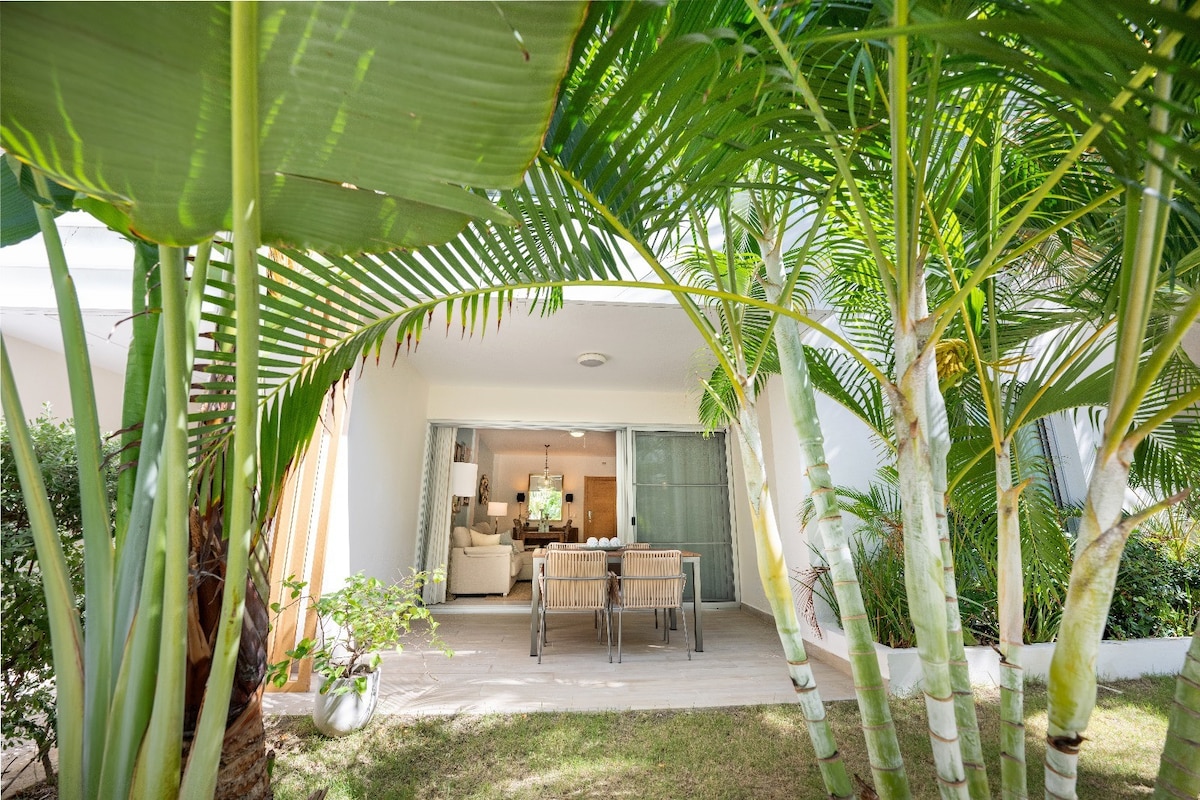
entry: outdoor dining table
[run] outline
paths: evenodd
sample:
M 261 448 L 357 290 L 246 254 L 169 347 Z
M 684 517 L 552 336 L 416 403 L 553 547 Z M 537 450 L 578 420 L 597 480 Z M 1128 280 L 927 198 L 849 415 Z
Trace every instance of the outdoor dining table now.
M 693 614 L 695 642 L 694 651 L 703 652 L 703 642 L 701 590 L 701 573 L 699 568 L 700 554 L 692 551 L 681 551 L 681 562 L 691 566 L 693 593 Z M 537 657 L 538 631 L 538 608 L 540 600 L 541 588 L 539 578 L 543 573 L 546 560 L 547 548 L 540 548 L 534 551 L 533 560 L 533 573 L 531 606 L 530 655 Z M 608 564 L 620 564 L 623 548 L 606 549 Z M 676 629 L 675 614 L 673 608 L 670 613 L 670 624 L 672 630 Z

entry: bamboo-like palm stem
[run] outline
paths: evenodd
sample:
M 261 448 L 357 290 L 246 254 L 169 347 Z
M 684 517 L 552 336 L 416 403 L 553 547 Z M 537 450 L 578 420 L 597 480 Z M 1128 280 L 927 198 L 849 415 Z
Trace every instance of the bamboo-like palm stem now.
M 1024 593 L 1022 559 L 1018 510 L 1017 506 L 1022 486 L 1014 487 L 1012 482 L 1011 441 L 1006 439 L 995 454 L 997 491 L 998 563 L 998 586 L 1001 692 L 1001 793 L 1006 800 L 1023 800 L 1028 797 L 1023 714 L 1024 679 L 1023 675 Z
M 774 332 L 784 389 L 794 428 L 800 443 L 801 462 L 809 483 L 809 490 L 817 515 L 822 548 L 829 566 L 843 629 L 846 633 L 850 665 L 876 791 L 880 798 L 908 798 L 911 793 L 870 626 L 843 519 L 825 455 L 823 433 L 798 323 L 788 318 L 776 318 Z M 781 265 L 780 242 L 778 238 L 774 242 L 760 241 L 764 264 L 766 296 L 771 302 L 780 302 L 784 284 Z
M 255 527 L 253 502 L 259 474 L 257 450 L 258 424 L 258 394 L 259 284 L 257 251 L 261 240 L 259 182 L 258 53 L 258 9 L 255 3 L 234 3 L 231 8 L 231 73 L 233 226 L 237 363 L 235 382 L 234 460 L 230 472 L 230 512 L 221 613 L 204 700 L 181 788 L 181 796 L 187 800 L 207 800 L 214 792 L 242 628 L 250 547 Z
M 1199 619 L 1184 663 L 1176 678 L 1176 688 L 1168 724 L 1167 736 L 1155 785 L 1154 800 L 1178 800 L 1184 798 L 1200 797 L 1200 621 Z
M 968 665 L 966 658 L 946 503 L 948 488 L 947 459 L 950 447 L 950 435 L 947 413 L 935 366 L 929 370 L 925 381 L 926 427 L 932 484 L 932 499 L 937 527 L 937 535 L 942 564 L 943 592 L 946 614 L 949 671 L 962 758 L 968 784 L 968 791 L 973 800 L 987 800 L 990 795 Z
M 1121 524 L 1122 506 L 1135 447 L 1128 434 L 1140 387 L 1155 379 L 1156 372 L 1139 364 L 1150 313 L 1150 303 L 1170 212 L 1168 201 L 1173 181 L 1161 166 L 1166 155 L 1160 139 L 1152 140 L 1144 173 L 1144 196 L 1129 195 L 1126 230 L 1130 233 L 1121 265 L 1121 295 L 1114 377 L 1103 441 L 1097 453 L 1078 535 L 1059 636 L 1052 657 L 1048 682 L 1047 741 L 1045 760 L 1045 791 L 1051 800 L 1075 800 L 1078 754 L 1096 698 L 1096 659 L 1122 553 L 1132 527 Z M 1166 137 L 1169 127 L 1169 106 L 1172 78 L 1165 70 L 1154 77 L 1154 94 L 1161 101 L 1150 109 L 1151 128 Z M 1171 40 L 1173 34 L 1163 34 L 1163 40 Z
M 758 569 L 788 665 L 789 672 L 814 748 L 827 792 L 833 798 L 852 798 L 854 794 L 846 769 L 830 728 L 806 652 L 789 582 L 787 568 L 768 484 L 756 409 L 753 403 L 753 386 L 746 389 L 750 401 L 742 405 L 737 418 L 737 437 L 745 474 L 755 537 Z
M 904 527 L 905 583 L 921 661 L 929 729 L 942 798 L 967 798 L 969 793 L 959 736 L 954 692 L 950 673 L 949 626 L 945 593 L 945 572 L 939 536 L 930 448 L 925 432 L 929 430 L 926 391 L 929 372 L 936 372 L 931 353 L 922 351 L 914 329 L 896 322 L 895 333 L 898 373 L 902 376 L 899 387 L 889 385 L 896 433 L 902 515 Z

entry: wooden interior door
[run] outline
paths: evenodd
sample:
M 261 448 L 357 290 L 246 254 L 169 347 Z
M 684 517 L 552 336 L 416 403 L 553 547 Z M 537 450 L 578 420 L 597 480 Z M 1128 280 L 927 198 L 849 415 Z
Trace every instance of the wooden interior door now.
M 583 542 L 592 537 L 606 537 L 611 538 L 617 535 L 616 477 L 585 476 L 584 485 Z

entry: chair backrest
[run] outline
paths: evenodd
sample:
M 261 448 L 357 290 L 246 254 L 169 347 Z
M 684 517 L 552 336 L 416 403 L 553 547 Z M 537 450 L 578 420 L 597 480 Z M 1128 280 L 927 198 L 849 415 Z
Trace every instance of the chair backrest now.
M 545 545 L 548 550 L 561 549 L 572 549 L 576 550 L 584 548 L 584 545 L 576 543 L 556 542 L 550 542 Z
M 547 609 L 560 610 L 593 610 L 605 608 L 608 588 L 607 554 L 601 551 L 561 548 L 554 548 L 547 551 L 542 594 L 542 601 Z
M 623 550 L 645 550 L 650 548 L 650 543 L 646 542 L 631 542 L 623 545 Z
M 681 605 L 685 578 L 682 571 L 681 550 L 670 550 L 633 549 L 623 552 L 620 585 L 621 605 L 626 608 L 675 608 Z

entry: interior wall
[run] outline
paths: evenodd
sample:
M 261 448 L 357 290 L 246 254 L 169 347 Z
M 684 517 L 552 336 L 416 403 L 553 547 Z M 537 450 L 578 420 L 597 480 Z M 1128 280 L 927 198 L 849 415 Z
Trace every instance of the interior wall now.
M 564 510 L 574 521 L 574 527 L 582 527 L 581 516 L 584 506 L 584 476 L 616 476 L 616 456 L 587 456 L 583 455 L 555 456 L 552 447 L 549 462 L 551 474 L 563 474 L 563 491 L 574 495 L 569 511 L 564 505 Z M 545 456 L 521 455 L 500 455 L 495 457 L 494 476 L 492 483 L 493 500 L 509 502 L 509 522 L 517 516 L 516 492 L 528 492 L 529 474 L 543 472 Z M 524 509 L 528 513 L 528 502 Z
M 17 381 L 18 393 L 26 419 L 33 419 L 41 414 L 43 403 L 50 402 L 52 419 L 67 420 L 73 417 L 66 366 L 63 354 L 18 338 L 6 336 L 5 342 L 12 369 Z M 100 430 L 103 435 L 120 429 L 125 375 L 97 367 L 93 362 L 92 371 Z
M 475 449 L 471 459 L 478 465 L 477 487 L 479 481 L 486 475 L 489 482 L 490 501 L 504 501 L 506 498 L 500 496 L 497 492 L 495 457 L 491 450 L 487 448 L 478 435 L 475 435 Z M 472 521 L 490 521 L 487 512 L 487 506 L 478 502 L 478 488 L 475 496 L 472 500 Z
M 350 574 L 360 571 L 384 579 L 397 579 L 413 563 L 425 453 L 428 433 L 427 412 L 428 383 L 401 358 L 395 364 L 366 362 L 354 388 L 347 451 L 347 529 L 338 532 L 337 539 L 346 550 L 345 563 Z M 330 547 L 334 547 L 334 531 L 330 532 Z

